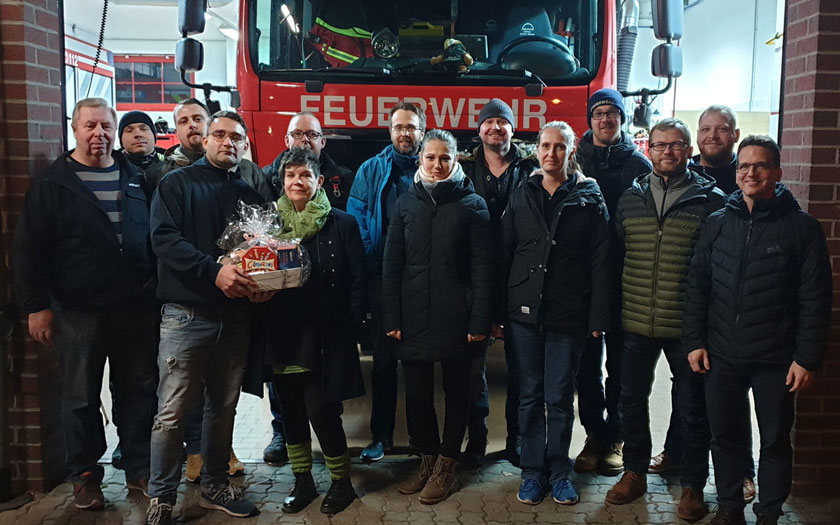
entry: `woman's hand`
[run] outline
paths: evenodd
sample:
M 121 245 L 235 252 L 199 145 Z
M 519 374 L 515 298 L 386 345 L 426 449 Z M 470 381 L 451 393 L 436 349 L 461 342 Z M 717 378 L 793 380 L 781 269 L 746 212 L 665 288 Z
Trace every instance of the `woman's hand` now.
M 603 332 L 601 331 L 596 330 L 591 332 L 591 336 L 596 339 L 600 338 L 603 334 Z
M 505 339 L 505 330 L 503 326 L 495 323 L 493 323 L 491 329 L 491 337 L 498 339 Z
M 402 341 L 402 335 L 401 330 L 393 330 L 386 332 L 386 336 L 393 338 L 399 341 Z
M 487 336 L 483 334 L 474 335 L 472 334 L 468 334 L 467 337 L 467 342 L 469 343 L 483 341 Z

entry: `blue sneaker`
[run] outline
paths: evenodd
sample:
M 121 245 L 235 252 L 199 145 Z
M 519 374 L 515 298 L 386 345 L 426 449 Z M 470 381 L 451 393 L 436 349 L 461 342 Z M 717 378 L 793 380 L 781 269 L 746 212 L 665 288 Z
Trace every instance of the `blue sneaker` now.
M 579 502 L 579 495 L 572 481 L 567 478 L 563 478 L 555 481 L 552 485 L 552 495 L 555 502 L 565 505 L 573 505 Z
M 385 452 L 390 449 L 390 444 L 384 440 L 380 439 L 373 439 L 373 441 L 363 449 L 360 455 L 360 460 L 365 463 L 371 463 L 379 461 L 384 458 Z
M 545 487 L 541 484 L 539 480 L 531 479 L 524 479 L 521 484 L 517 496 L 518 501 L 531 505 L 537 505 L 543 500 L 545 493 Z

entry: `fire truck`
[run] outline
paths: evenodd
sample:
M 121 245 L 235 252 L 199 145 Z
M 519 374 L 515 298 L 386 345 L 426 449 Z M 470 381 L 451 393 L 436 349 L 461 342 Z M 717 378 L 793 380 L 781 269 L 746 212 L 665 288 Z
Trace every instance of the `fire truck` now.
M 427 0 L 423 2 L 395 2 L 388 0 L 240 0 L 237 81 L 236 87 L 188 83 L 186 74 L 201 69 L 204 60 L 202 43 L 191 37 L 204 31 L 207 0 L 180 0 L 179 27 L 183 37 L 176 46 L 176 63 L 186 84 L 203 90 L 208 99 L 211 91 L 227 91 L 248 125 L 254 161 L 265 165 L 284 149 L 284 137 L 290 117 L 304 110 L 317 114 L 329 139 L 331 154 L 349 166 L 356 166 L 380 149 L 387 140 L 388 110 L 399 100 L 415 103 L 426 111 L 427 127 L 448 129 L 463 143 L 475 139 L 478 113 L 486 102 L 497 96 L 514 109 L 516 138 L 531 139 L 548 120 L 567 120 L 580 135 L 587 129 L 586 106 L 588 97 L 599 88 L 612 87 L 641 100 L 635 112 L 636 125 L 649 124 L 648 98 L 668 89 L 682 67 L 680 51 L 673 42 L 682 36 L 682 1 L 651 0 L 651 12 L 655 35 L 664 42 L 652 51 L 652 73 L 669 81 L 664 89 L 626 91 L 638 28 L 639 4 L 637 0 L 504 0 Z

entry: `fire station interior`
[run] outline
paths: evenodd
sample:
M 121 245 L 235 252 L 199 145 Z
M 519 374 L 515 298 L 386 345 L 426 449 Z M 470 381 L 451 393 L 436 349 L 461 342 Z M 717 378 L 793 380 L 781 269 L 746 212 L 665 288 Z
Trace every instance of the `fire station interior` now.
M 348 68 L 415 65 L 443 52 L 445 39 L 454 37 L 468 44 L 479 71 L 496 69 L 548 71 L 547 75 L 586 75 L 599 58 L 593 54 L 596 47 L 572 41 L 567 30 L 583 28 L 591 38 L 597 32 L 595 10 L 604 3 L 564 0 L 541 2 L 480 1 L 366 2 L 326 0 L 294 3 L 305 33 L 319 20 L 400 37 L 401 57 L 369 59 L 347 64 Z M 715 103 L 728 104 L 738 112 L 741 137 L 753 133 L 776 135 L 778 124 L 780 42 L 772 40 L 782 26 L 783 0 L 759 0 L 734 4 L 726 0 L 705 0 L 685 11 L 685 36 L 681 43 L 686 67 L 675 88 L 652 101 L 653 118 L 674 115 L 694 124 L 702 108 Z M 103 96 L 113 96 L 119 115 L 132 109 L 144 109 L 168 131 L 158 140 L 172 140 L 174 99 L 138 100 L 150 92 L 136 82 L 138 67 L 158 75 L 165 87 L 171 75 L 175 43 L 178 39 L 176 2 L 163 0 L 112 0 L 102 42 L 103 57 L 109 57 L 117 79 L 99 88 Z M 194 81 L 228 85 L 235 82 L 238 34 L 238 1 L 210 0 L 204 41 L 206 57 L 204 69 L 194 74 Z M 242 461 L 261 462 L 262 450 L 271 438 L 270 414 L 267 400 L 241 395 L 234 435 L 234 449 Z M 501 341 L 490 347 L 486 373 L 490 389 L 489 453 L 498 453 L 505 445 L 504 405 L 506 368 Z M 83 42 L 90 54 L 99 40 L 102 5 L 100 0 L 64 0 L 64 23 L 67 40 Z M 279 0 L 256 0 L 255 9 L 269 8 L 274 17 L 260 32 L 260 39 L 269 39 L 272 58 L 260 62 L 261 69 L 287 69 L 301 60 L 277 58 L 286 46 L 301 48 L 286 27 Z M 650 408 L 655 453 L 661 449 L 668 423 L 671 382 L 667 364 L 663 357 L 658 364 Z M 650 34 L 651 14 L 649 9 L 640 11 L 635 66 L 630 78 L 630 86 L 663 85 L 649 72 L 650 50 L 657 43 Z M 346 402 L 343 419 L 350 446 L 357 452 L 369 441 L 370 395 Z M 518 40 L 506 34 L 511 27 L 525 23 L 533 24 L 534 38 Z M 399 402 L 395 444 L 407 445 L 403 402 Z M 90 80 L 68 88 L 68 106 L 91 91 Z M 572 454 L 578 453 L 586 435 L 577 421 L 573 433 Z M 107 425 L 109 449 L 101 460 L 108 463 L 117 440 L 113 424 Z M 110 419 L 110 394 L 105 380 L 102 393 L 103 417 Z M 133 62 L 135 83 L 126 82 L 120 71 Z M 369 380 L 372 357 L 362 355 L 364 377 Z M 730 74 L 733 82 L 709 82 L 710 75 Z M 213 95 L 222 107 L 230 107 L 226 93 Z M 303 50 L 311 60 L 322 60 L 311 45 Z M 488 20 L 505 20 L 501 27 L 489 25 Z M 719 14 L 725 8 L 730 14 L 722 20 Z M 142 65 L 154 63 L 166 72 Z M 758 446 L 757 432 L 754 427 L 754 446 Z M 325 62 L 322 68 L 340 69 Z M 329 153 L 330 130 L 326 129 Z

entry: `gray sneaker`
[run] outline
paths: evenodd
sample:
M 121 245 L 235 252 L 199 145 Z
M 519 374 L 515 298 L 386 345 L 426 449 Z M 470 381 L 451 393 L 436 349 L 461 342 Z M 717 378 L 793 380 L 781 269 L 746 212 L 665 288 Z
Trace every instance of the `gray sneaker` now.
M 255 516 L 261 513 L 254 504 L 243 497 L 241 489 L 233 485 L 229 484 L 228 485 L 216 491 L 212 494 L 202 491 L 199 505 L 203 508 L 222 511 L 231 516 L 241 518 Z
M 173 507 L 170 503 L 160 502 L 158 498 L 153 498 L 150 502 L 150 507 L 147 509 L 145 525 L 171 525 L 174 523 L 172 517 Z

